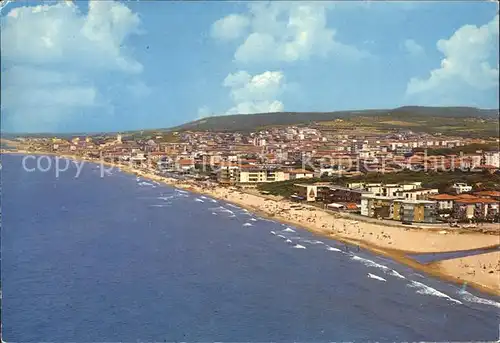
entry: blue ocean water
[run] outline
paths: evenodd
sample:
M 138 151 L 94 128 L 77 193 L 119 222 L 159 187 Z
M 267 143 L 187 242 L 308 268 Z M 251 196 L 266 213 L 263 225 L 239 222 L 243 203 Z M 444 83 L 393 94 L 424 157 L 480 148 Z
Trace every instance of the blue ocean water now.
M 71 162 L 69 169 L 56 177 L 53 158 L 52 167 L 45 172 L 23 170 L 22 156 L 2 155 L 2 318 L 3 340 L 9 342 L 70 342 L 204 341 L 235 342 L 278 341 L 282 342 L 373 341 L 489 341 L 498 339 L 499 299 L 427 277 L 387 259 L 351 248 L 346 252 L 344 245 L 310 233 L 253 215 L 242 209 L 218 200 L 178 190 L 114 170 L 102 172 L 97 165 L 86 164 L 76 178 L 77 169 Z M 27 160 L 27 168 L 36 167 L 36 160 Z M 46 169 L 48 159 L 39 165 Z

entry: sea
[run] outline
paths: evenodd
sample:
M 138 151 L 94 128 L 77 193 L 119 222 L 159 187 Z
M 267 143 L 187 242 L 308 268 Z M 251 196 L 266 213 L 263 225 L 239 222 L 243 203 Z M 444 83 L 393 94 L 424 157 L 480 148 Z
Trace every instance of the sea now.
M 446 283 L 388 259 L 311 233 L 305 230 L 260 217 L 244 209 L 220 200 L 180 190 L 107 167 L 52 157 L 3 154 L 1 161 L 1 198 L 2 222 L 1 233 L 2 339 L 7 342 L 324 342 L 341 341 L 359 342 L 428 341 L 494 341 L 499 339 L 499 298 L 480 293 L 467 286 Z

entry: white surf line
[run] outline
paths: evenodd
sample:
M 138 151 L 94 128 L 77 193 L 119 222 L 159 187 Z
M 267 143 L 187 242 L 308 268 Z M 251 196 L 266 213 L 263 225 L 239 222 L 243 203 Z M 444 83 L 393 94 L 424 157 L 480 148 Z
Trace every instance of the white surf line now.
M 306 249 L 306 247 L 302 245 L 298 244 L 295 245 L 291 248 L 300 249 Z
M 464 290 L 459 290 L 458 294 L 462 297 L 462 299 L 468 302 L 475 303 L 492 306 L 499 308 L 500 308 L 500 303 L 492 300 L 482 298 L 474 295 Z
M 356 255 L 352 255 L 351 259 L 359 261 L 363 264 L 369 267 L 373 267 L 384 271 L 384 273 L 397 277 L 401 279 L 406 279 L 406 278 L 395 270 L 390 268 L 386 266 L 375 262 L 371 260 L 360 257 Z
M 410 281 L 410 284 L 408 284 L 408 287 L 417 289 L 416 293 L 425 295 L 429 295 L 444 298 L 451 301 L 459 304 L 463 304 L 462 302 L 456 299 L 452 298 L 446 294 L 439 291 L 429 286 L 419 282 L 415 281 Z
M 368 275 L 367 273 L 368 277 L 373 279 L 381 281 L 386 282 L 386 279 L 383 278 L 374 274 L 368 273 Z
M 342 252 L 342 250 L 340 250 L 340 249 L 329 246 L 328 245 L 326 250 L 331 251 Z

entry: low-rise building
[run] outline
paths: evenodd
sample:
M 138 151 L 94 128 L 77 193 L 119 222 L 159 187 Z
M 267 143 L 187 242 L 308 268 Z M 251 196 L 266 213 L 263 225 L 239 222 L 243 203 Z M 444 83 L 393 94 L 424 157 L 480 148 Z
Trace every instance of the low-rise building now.
M 454 204 L 453 213 L 453 217 L 454 217 L 460 220 L 469 220 L 473 219 L 478 220 L 487 220 L 495 218 L 499 213 L 499 203 L 496 199 L 487 198 L 467 197 L 455 200 Z
M 439 193 L 439 189 L 421 188 L 419 189 L 404 190 L 396 192 L 396 196 L 400 197 L 406 200 L 410 200 L 414 201 L 421 200 L 427 200 L 430 196 L 435 195 Z
M 437 204 L 435 201 L 423 200 L 400 200 L 398 199 L 393 201 L 392 215 L 393 215 L 392 219 L 408 223 L 435 223 L 437 218 L 436 213 Z
M 469 185 L 465 183 L 454 183 L 452 187 L 451 187 L 455 192 L 457 194 L 465 193 L 473 191 L 472 190 L 472 186 Z
M 392 219 L 391 211 L 393 201 L 397 198 L 393 197 L 381 196 L 370 194 L 363 194 L 361 197 L 361 215 L 375 218 L 384 219 Z
M 289 174 L 289 175 L 288 179 L 292 180 L 294 179 L 309 178 L 313 178 L 314 176 L 314 172 L 303 169 L 293 169 L 285 172 Z
M 437 204 L 437 210 L 440 211 L 450 211 L 453 209 L 453 205 L 455 200 L 458 199 L 457 196 L 452 195 L 448 194 L 437 194 L 433 195 L 429 195 L 428 200 L 435 201 Z

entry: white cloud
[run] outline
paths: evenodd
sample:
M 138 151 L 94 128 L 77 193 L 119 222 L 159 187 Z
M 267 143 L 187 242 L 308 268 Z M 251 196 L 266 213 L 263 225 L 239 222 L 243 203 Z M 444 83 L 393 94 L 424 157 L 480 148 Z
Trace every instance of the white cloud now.
M 424 79 L 412 78 L 407 85 L 407 95 L 428 95 L 434 97 L 440 95 L 450 96 L 454 95 L 458 97 L 468 89 L 479 91 L 483 91 L 499 87 L 498 53 L 499 19 L 497 14 L 490 22 L 482 26 L 466 25 L 461 27 L 448 39 L 442 39 L 437 42 L 437 48 L 445 56 L 442 60 L 440 68 L 431 70 L 429 77 Z
M 251 31 L 236 51 L 234 57 L 237 62 L 245 63 L 269 61 L 275 61 L 292 62 L 300 60 L 306 60 L 314 56 L 325 57 L 334 55 L 352 59 L 359 59 L 369 55 L 365 52 L 360 50 L 355 47 L 336 41 L 336 31 L 327 27 L 326 13 L 327 9 L 333 7 L 329 4 L 318 2 L 278 2 L 262 3 L 258 2 L 249 4 L 249 16 Z M 229 16 L 220 20 L 226 20 Z
M 212 37 L 223 40 L 234 40 L 241 37 L 249 26 L 250 22 L 248 18 L 244 16 L 236 14 L 232 14 L 218 20 L 212 25 L 211 32 Z
M 123 71 L 133 73 L 138 73 L 142 71 L 142 65 L 136 61 L 124 55 L 122 46 L 126 38 L 133 33 L 138 33 L 139 17 L 124 5 L 120 3 L 111 1 L 90 1 L 88 15 L 83 15 L 75 4 L 71 2 L 61 2 L 51 5 L 24 6 L 12 9 L 2 21 L 2 58 L 20 63 L 52 64 L 71 63 L 81 68 L 86 67 L 92 69 L 100 68 Z
M 423 53 L 424 55 L 424 48 L 415 41 L 416 40 L 410 39 L 406 39 L 404 42 L 404 47 L 406 50 L 408 54 L 415 56 L 421 56 Z
M 73 2 L 67 1 L 49 5 L 25 6 L 13 8 L 2 20 L 2 85 L 2 115 L 9 130 L 20 131 L 26 127 L 37 131 L 54 129 L 67 119 L 80 115 L 87 109 L 94 107 L 109 106 L 109 102 L 105 99 L 97 86 L 99 73 L 105 71 L 136 75 L 142 72 L 142 65 L 125 54 L 126 41 L 129 36 L 139 32 L 140 19 L 122 3 L 110 1 L 89 1 L 88 14 L 83 14 Z M 144 83 L 132 81 L 122 87 L 144 94 L 150 89 Z
M 284 106 L 282 102 L 277 99 L 283 92 L 286 86 L 284 76 L 281 71 L 267 71 L 261 74 L 252 76 L 247 71 L 240 71 L 228 75 L 223 82 L 223 86 L 230 88 L 230 94 L 235 106 L 228 110 L 226 114 L 246 114 L 270 112 L 280 112 L 284 110 Z

